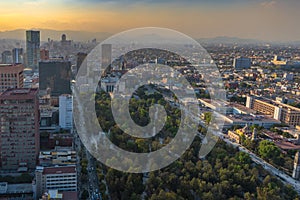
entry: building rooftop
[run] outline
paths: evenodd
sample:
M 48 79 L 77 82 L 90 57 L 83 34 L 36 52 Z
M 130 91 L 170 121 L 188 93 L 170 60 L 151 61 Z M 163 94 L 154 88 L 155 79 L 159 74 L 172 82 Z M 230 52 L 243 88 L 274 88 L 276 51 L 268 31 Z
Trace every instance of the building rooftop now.
M 235 121 L 241 121 L 239 122 L 245 121 L 249 122 L 249 123 L 253 121 L 257 121 L 272 123 L 279 123 L 281 122 L 277 120 L 272 118 L 260 115 L 254 116 L 253 116 L 249 114 L 229 114 L 231 115 L 226 115 L 227 118 Z
M 289 105 L 287 104 L 282 103 L 278 102 L 275 101 L 267 98 L 258 96 L 254 96 L 255 99 L 270 104 L 274 106 L 281 107 L 288 109 L 294 110 L 300 112 L 300 109 Z
M 19 66 L 23 66 L 23 64 L 19 63 L 15 64 L 0 64 L 0 67 L 12 67 Z
M 300 150 L 300 145 L 292 144 L 294 143 L 287 141 L 282 140 L 278 141 L 273 142 L 280 148 L 286 150 Z
M 75 165 L 76 163 L 76 151 L 66 150 L 59 150 L 55 151 L 41 151 L 39 157 L 39 161 L 40 165 L 47 166 L 53 165 L 51 166 L 58 165 Z
M 73 166 L 67 166 L 51 167 L 46 167 L 43 169 L 43 173 L 44 175 L 47 174 L 56 174 L 71 173 L 76 173 L 76 170 L 75 165 Z
M 4 92 L 0 95 L 0 99 L 12 98 L 13 99 L 19 96 L 21 96 L 25 98 L 25 96 L 29 96 L 31 97 L 36 95 L 38 91 L 38 89 L 36 88 L 15 88 L 13 89 L 9 89 Z
M 31 183 L 17 184 L 9 184 L 6 182 L 1 182 L 0 185 L 0 194 L 17 194 L 32 193 L 33 191 L 32 185 Z
M 254 114 L 254 115 L 258 113 L 258 112 L 245 106 L 235 103 L 230 103 L 230 104 L 232 107 L 237 109 L 245 113 L 250 114 Z
M 57 190 L 49 190 L 48 192 L 43 195 L 46 196 L 50 199 L 69 200 L 77 200 L 78 198 L 77 192 L 75 191 L 60 191 L 60 192 Z
M 27 183 L 25 184 L 8 184 L 8 187 L 7 192 L 10 193 L 29 193 L 33 192 L 32 184 L 31 183 Z

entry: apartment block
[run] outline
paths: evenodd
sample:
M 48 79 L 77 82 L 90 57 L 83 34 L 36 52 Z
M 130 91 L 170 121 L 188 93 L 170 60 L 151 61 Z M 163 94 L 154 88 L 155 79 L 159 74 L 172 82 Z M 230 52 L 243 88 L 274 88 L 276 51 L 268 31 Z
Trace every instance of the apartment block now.
M 39 152 L 39 141 L 40 143 L 39 134 L 39 112 L 38 89 L 28 89 L 22 88 L 20 89 L 9 89 L 0 95 L 0 163 L 1 169 L 8 170 L 16 170 L 20 167 L 27 167 L 31 169 L 35 168 Z
M 4 92 L 5 91 L 10 88 L 23 88 L 24 84 L 23 85 L 24 77 L 23 72 L 24 68 L 23 64 L 0 64 L 0 93 Z
M 300 125 L 300 109 L 283 103 L 274 101 L 266 98 L 255 96 L 248 96 L 247 98 L 246 105 L 247 107 L 255 110 L 263 114 L 272 116 L 275 119 L 279 120 L 283 123 L 284 123 L 288 125 L 295 126 Z

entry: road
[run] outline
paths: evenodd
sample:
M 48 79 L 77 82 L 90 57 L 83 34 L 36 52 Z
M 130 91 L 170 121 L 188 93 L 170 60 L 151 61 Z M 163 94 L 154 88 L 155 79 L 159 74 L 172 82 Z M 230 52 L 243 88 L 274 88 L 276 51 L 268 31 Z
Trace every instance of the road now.
M 87 149 L 86 152 L 88 162 L 87 169 L 88 173 L 89 187 L 89 195 L 91 200 L 102 200 L 102 197 L 99 191 L 99 183 L 96 168 L 95 158 L 92 156 L 91 155 Z
M 86 157 L 88 162 L 87 168 L 88 174 L 88 189 L 90 200 L 102 200 L 102 196 L 99 191 L 99 182 L 96 170 L 96 165 L 94 157 L 92 156 L 91 155 L 87 149 L 85 149 L 86 153 Z M 83 115 L 83 109 L 87 109 L 80 104 L 78 104 L 78 112 L 79 116 L 80 122 L 79 127 L 76 127 L 77 129 L 79 128 L 81 132 L 82 131 L 86 131 L 84 129 L 84 125 L 85 119 Z M 79 102 L 78 99 L 78 93 L 77 95 L 73 95 L 76 101 Z M 73 89 L 73 94 L 77 93 L 76 89 Z

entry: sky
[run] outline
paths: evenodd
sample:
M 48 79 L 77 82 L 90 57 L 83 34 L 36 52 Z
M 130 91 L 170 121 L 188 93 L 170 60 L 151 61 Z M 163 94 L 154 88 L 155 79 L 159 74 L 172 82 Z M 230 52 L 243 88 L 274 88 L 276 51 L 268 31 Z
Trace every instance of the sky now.
M 181 32 L 195 38 L 208 38 L 220 36 L 236 37 L 272 41 L 289 41 L 300 40 L 300 0 L 191 0 L 186 1 L 174 0 L 69 0 L 10 0 L 0 2 L 0 31 L 20 29 L 33 29 L 76 30 L 94 32 L 107 32 L 113 34 L 133 28 L 148 26 L 170 28 Z

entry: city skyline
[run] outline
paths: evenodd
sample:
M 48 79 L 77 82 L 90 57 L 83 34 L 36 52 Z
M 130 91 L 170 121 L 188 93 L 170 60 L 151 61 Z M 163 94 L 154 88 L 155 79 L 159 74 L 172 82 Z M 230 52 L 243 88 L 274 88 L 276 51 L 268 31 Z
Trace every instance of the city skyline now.
M 300 40 L 300 30 L 297 20 L 300 16 L 299 12 L 297 12 L 300 2 L 294 0 L 284 1 L 278 0 L 268 1 L 264 0 L 246 1 L 238 1 L 234 0 L 226 1 L 219 0 L 214 2 L 198 1 L 192 0 L 184 3 L 180 1 L 172 1 L 167 0 L 161 1 L 136 1 L 128 0 L 124 1 L 110 0 L 91 0 L 83 2 L 76 0 L 53 1 L 45 0 L 33 0 L 29 1 L 21 0 L 15 0 L 7 2 L 0 2 L 0 19 L 2 23 L 0 25 L 0 31 L 20 29 L 42 29 L 71 30 L 93 32 L 106 32 L 112 34 L 129 29 L 133 28 L 150 26 L 170 28 L 184 33 L 194 38 L 209 38 L 223 36 L 256 39 L 268 41 L 295 41 Z

